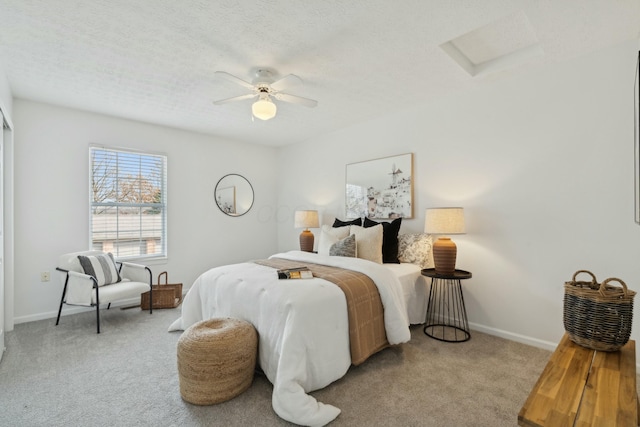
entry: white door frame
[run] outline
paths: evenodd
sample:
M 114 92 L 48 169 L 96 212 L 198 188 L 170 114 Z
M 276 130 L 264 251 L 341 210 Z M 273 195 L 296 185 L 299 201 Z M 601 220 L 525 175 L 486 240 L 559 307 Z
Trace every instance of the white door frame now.
M 3 316 L 0 320 L 0 361 L 5 349 L 5 333 L 14 328 L 14 255 L 13 226 L 13 155 L 14 151 L 13 142 L 13 126 L 9 117 L 4 114 L 6 110 L 0 104 L 0 131 L 2 131 L 2 149 L 3 155 L 1 159 L 2 163 L 2 187 L 0 191 L 3 199 L 0 205 L 3 211 L 2 220 L 3 235 L 0 241 L 2 245 L 2 264 L 4 268 L 0 270 L 4 273 L 2 279 L 4 286 L 4 291 L 0 298 L 0 316 Z M 0 285 L 0 293 L 3 289 Z

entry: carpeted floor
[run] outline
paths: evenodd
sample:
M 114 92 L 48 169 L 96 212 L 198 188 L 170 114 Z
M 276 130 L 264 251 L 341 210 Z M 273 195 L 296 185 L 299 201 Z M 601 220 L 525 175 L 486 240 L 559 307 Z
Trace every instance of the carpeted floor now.
M 264 376 L 256 375 L 250 389 L 233 400 L 218 405 L 198 407 L 184 402 L 179 393 L 176 363 L 176 346 L 180 332 L 167 333 L 168 324 L 180 316 L 180 309 L 157 310 L 151 315 L 138 309 L 101 311 L 103 333 L 95 334 L 95 313 L 83 313 L 64 317 L 56 328 L 54 319 L 16 325 L 14 331 L 7 333 L 6 352 L 0 366 L 0 426 L 281 426 L 292 425 L 278 418 L 271 406 L 272 386 Z M 409 343 L 382 351 L 358 367 L 352 367 L 345 377 L 323 389 L 312 393 L 318 400 L 339 407 L 343 412 L 330 426 L 517 426 L 517 414 L 550 356 L 550 352 L 473 331 L 471 340 L 464 343 L 443 343 L 425 336 L 419 326 L 412 327 L 412 339 Z

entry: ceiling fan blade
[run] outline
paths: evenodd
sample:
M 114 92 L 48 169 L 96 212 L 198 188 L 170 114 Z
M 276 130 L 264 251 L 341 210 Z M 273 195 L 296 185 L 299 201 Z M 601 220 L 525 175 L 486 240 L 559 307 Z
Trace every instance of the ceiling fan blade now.
M 318 102 L 314 100 L 302 97 L 283 93 L 277 93 L 273 95 L 277 99 L 281 101 L 297 104 L 312 108 L 317 106 Z
M 271 88 L 275 90 L 275 91 L 279 91 L 296 87 L 302 85 L 302 81 L 301 78 L 293 74 L 290 74 L 270 84 Z
M 231 102 L 239 101 L 252 98 L 253 98 L 259 95 L 252 93 L 251 94 L 247 94 L 233 97 L 216 101 L 213 102 L 214 105 L 219 105 Z
M 221 71 L 216 71 L 215 74 L 218 77 L 223 78 L 227 80 L 243 86 L 250 89 L 254 89 L 254 85 L 231 74 Z

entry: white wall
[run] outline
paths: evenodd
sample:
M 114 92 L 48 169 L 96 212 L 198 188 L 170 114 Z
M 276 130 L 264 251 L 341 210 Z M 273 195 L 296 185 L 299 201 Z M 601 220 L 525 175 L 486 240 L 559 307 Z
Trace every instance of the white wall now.
M 0 106 L 2 109 L 4 115 L 7 116 L 12 117 L 13 100 L 11 91 L 10 86 L 2 67 L 2 64 L 0 64 Z
M 223 140 L 208 136 L 16 99 L 14 103 L 15 149 L 15 323 L 50 317 L 57 313 L 62 286 L 55 270 L 58 257 L 63 253 L 88 249 L 88 146 L 92 143 L 167 153 L 168 157 L 168 259 L 166 263 L 151 265 L 155 280 L 159 272 L 167 270 L 170 283 L 182 282 L 186 287 L 190 286 L 200 273 L 213 266 L 268 256 L 276 249 L 276 220 L 273 216 L 277 168 L 275 148 Z M 215 205 L 214 188 L 218 180 L 227 173 L 243 174 L 252 184 L 255 194 L 254 208 L 242 217 L 227 217 Z M 51 282 L 40 282 L 40 274 L 43 270 L 51 272 Z
M 279 200 L 287 200 L 289 207 L 319 208 L 324 223 L 331 224 L 334 216 L 343 217 L 345 164 L 410 152 L 414 153 L 414 219 L 404 221 L 400 233 L 422 232 L 425 208 L 441 206 L 464 206 L 466 214 L 467 234 L 453 238 L 458 245 L 458 267 L 472 271 L 473 279 L 464 282 L 465 299 L 472 328 L 549 348 L 563 335 L 562 311 L 563 285 L 577 269 L 590 269 L 600 280 L 613 276 L 624 279 L 632 290 L 640 291 L 640 227 L 634 223 L 633 98 L 634 73 L 638 51 L 636 39 L 590 55 L 546 68 L 531 71 L 445 99 L 281 149 L 278 163 L 287 165 L 278 177 Z M 299 231 L 283 224 L 278 233 L 278 250 L 296 248 Z M 640 319 L 636 316 L 631 338 L 640 339 Z

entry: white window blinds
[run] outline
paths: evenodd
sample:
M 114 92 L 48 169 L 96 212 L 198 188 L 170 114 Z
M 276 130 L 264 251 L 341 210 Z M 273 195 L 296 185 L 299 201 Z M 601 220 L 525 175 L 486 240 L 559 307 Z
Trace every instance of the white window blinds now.
M 167 159 L 165 155 L 152 154 L 90 146 L 90 232 L 92 249 L 113 253 L 117 259 L 165 257 L 167 253 L 166 240 L 166 217 L 167 195 L 166 189 Z

